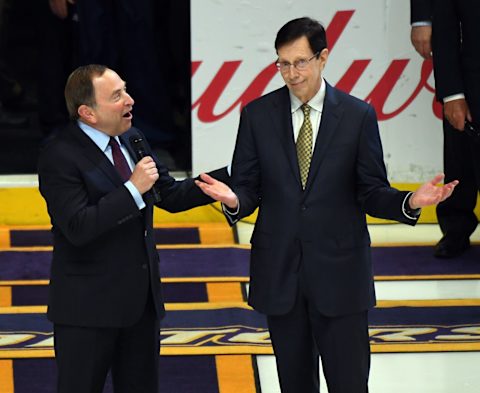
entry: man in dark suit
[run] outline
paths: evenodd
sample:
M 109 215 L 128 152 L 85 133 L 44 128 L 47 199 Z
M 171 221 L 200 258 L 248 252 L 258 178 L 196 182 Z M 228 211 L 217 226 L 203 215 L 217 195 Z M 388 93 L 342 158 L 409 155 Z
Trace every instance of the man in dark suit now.
M 78 68 L 70 75 L 65 88 L 66 103 L 73 122 L 46 145 L 41 153 L 38 170 L 40 190 L 47 203 L 54 239 L 54 247 L 49 294 L 48 317 L 54 324 L 55 353 L 58 367 L 58 393 L 102 393 L 107 373 L 111 368 L 115 393 L 158 393 L 159 320 L 165 315 L 159 279 L 158 256 L 155 247 L 153 229 L 153 205 L 174 212 L 213 202 L 189 179 L 179 182 L 170 176 L 166 168 L 152 157 L 149 146 L 145 142 L 139 147 L 132 146 L 132 140 L 144 139 L 141 132 L 131 126 L 133 99 L 127 92 L 125 82 L 112 70 L 100 65 L 89 65 Z M 154 187 L 162 200 L 154 199 L 151 188 Z M 217 170 L 215 176 L 226 177 L 226 170 Z M 140 149 L 145 151 L 139 156 L 136 152 Z
M 437 211 L 440 226 L 444 235 L 437 246 L 437 255 L 447 257 L 459 255 L 470 246 L 469 238 L 479 223 L 474 211 L 480 186 L 480 54 L 478 42 L 480 35 L 480 2 L 472 0 L 434 0 L 433 4 L 432 45 L 436 93 L 437 99 L 443 103 L 444 111 L 444 168 L 447 181 L 454 178 L 460 180 L 460 185 L 451 199 L 439 205 Z M 476 133 L 469 130 L 470 125 L 476 129 Z
M 444 138 L 444 168 L 446 181 L 459 178 L 460 184 L 452 198 L 438 205 L 437 210 L 438 220 L 443 236 L 435 248 L 434 255 L 440 258 L 451 258 L 462 254 L 470 245 L 470 236 L 476 228 L 478 221 L 474 211 L 480 186 L 480 136 L 475 136 L 476 132 L 469 127 L 480 130 L 480 54 L 478 50 L 477 38 L 480 33 L 480 26 L 478 22 L 480 15 L 480 4 L 472 0 L 411 0 L 412 36 L 420 37 L 420 32 L 424 31 L 423 38 L 413 42 L 416 50 L 424 57 L 425 51 L 421 48 L 426 46 L 431 36 L 431 50 L 433 54 L 434 73 L 437 99 L 443 104 L 444 114 L 443 126 Z
M 319 354 L 330 393 L 367 393 L 370 357 L 367 310 L 376 305 L 370 251 L 370 240 L 364 213 L 415 225 L 421 206 L 439 202 L 451 193 L 456 182 L 440 187 L 436 186 L 442 175 L 423 185 L 415 193 L 403 192 L 391 188 L 387 180 L 375 111 L 369 104 L 333 88 L 323 80 L 322 73 L 328 57 L 325 30 L 318 22 L 309 18 L 291 20 L 278 31 L 275 44 L 278 57 L 277 65 L 287 85 L 248 104 L 242 111 L 232 166 L 232 189 L 206 175 L 200 175 L 205 183 L 197 183 L 208 194 L 224 203 L 226 214 L 231 223 L 250 214 L 258 207 L 258 216 L 251 240 L 249 304 L 267 316 L 282 392 L 319 392 L 318 358 Z

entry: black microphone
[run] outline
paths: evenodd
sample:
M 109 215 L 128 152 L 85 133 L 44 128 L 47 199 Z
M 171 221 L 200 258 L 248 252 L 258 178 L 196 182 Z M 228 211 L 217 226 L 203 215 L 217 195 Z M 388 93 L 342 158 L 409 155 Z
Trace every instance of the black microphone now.
M 148 156 L 143 138 L 140 136 L 131 136 L 129 140 L 132 147 L 136 156 L 137 161 L 139 161 L 146 156 Z M 162 200 L 160 192 L 157 187 L 155 183 L 147 193 L 151 195 L 154 203 L 158 203 Z

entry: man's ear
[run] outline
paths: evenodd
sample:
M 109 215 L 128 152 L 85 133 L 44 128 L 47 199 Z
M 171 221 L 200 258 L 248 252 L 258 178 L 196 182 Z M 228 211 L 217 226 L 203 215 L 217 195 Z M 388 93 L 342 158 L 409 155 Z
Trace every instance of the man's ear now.
M 84 104 L 80 105 L 77 111 L 78 114 L 80 118 L 88 122 L 89 123 L 95 124 L 97 120 L 96 117 L 94 110 L 90 107 Z
M 321 62 L 325 65 L 328 59 L 329 54 L 329 50 L 326 48 L 324 48 L 320 53 L 319 57 L 320 57 Z

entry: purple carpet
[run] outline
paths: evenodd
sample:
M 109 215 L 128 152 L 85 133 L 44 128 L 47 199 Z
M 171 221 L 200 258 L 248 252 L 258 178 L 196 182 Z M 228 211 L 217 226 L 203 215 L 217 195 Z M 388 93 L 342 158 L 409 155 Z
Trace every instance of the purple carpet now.
M 214 356 L 162 356 L 160 359 L 159 372 L 160 384 L 158 393 L 196 393 L 200 392 L 219 393 L 216 365 Z M 55 393 L 56 366 L 54 359 L 15 359 L 13 363 L 14 381 L 15 393 Z M 107 380 L 103 393 L 112 393 L 113 389 L 110 377 Z
M 169 283 L 163 283 L 162 289 L 164 301 L 168 303 L 188 303 L 209 302 L 206 283 L 202 282 L 187 282 Z M 35 306 L 46 305 L 48 302 L 48 285 L 11 285 L 11 306 Z
M 464 254 L 453 259 L 440 259 L 433 257 L 433 246 L 413 246 L 391 247 L 372 247 L 373 269 L 375 276 L 412 276 L 435 275 L 475 275 L 480 274 L 480 246 L 476 245 L 467 250 Z
M 165 278 L 179 278 L 218 277 L 248 277 L 248 259 L 250 251 L 246 249 L 229 247 L 221 248 L 159 249 L 161 276 Z M 31 280 L 48 279 L 50 272 L 51 251 L 0 251 L 0 281 L 13 280 Z
M 199 229 L 195 227 L 186 227 L 184 228 L 154 228 L 154 235 L 156 244 L 201 244 L 200 238 Z M 36 230 L 16 230 L 12 229 L 10 232 L 10 243 L 11 247 L 26 247 L 49 246 L 53 244 L 51 231 L 42 229 Z
M 406 247 L 372 247 L 372 255 L 374 272 L 376 276 L 407 276 L 442 275 L 446 277 L 453 275 L 480 275 L 480 246 L 473 246 L 463 255 L 454 259 L 437 259 L 432 256 L 432 247 L 418 246 Z M 250 250 L 236 247 L 223 247 L 219 248 L 194 248 L 162 249 L 158 250 L 160 258 L 160 268 L 162 277 L 170 278 L 240 277 L 246 280 L 249 273 L 249 258 Z M 0 281 L 13 280 L 31 280 L 48 279 L 51 256 L 51 251 L 0 251 Z

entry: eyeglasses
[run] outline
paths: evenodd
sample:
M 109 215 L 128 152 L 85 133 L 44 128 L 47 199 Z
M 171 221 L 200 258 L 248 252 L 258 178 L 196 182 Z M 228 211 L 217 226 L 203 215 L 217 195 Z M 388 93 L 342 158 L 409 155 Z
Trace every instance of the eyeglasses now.
M 293 64 L 288 62 L 278 62 L 277 61 L 276 66 L 281 73 L 286 73 L 290 71 L 291 66 L 292 66 L 297 70 L 301 71 L 306 69 L 308 66 L 311 60 L 312 60 L 318 56 L 320 52 L 316 52 L 313 56 L 307 59 L 300 59 L 294 62 Z

